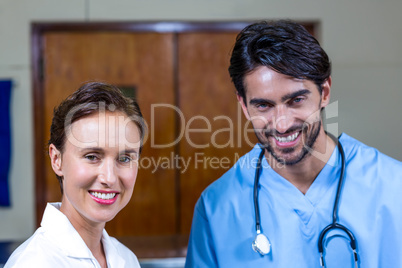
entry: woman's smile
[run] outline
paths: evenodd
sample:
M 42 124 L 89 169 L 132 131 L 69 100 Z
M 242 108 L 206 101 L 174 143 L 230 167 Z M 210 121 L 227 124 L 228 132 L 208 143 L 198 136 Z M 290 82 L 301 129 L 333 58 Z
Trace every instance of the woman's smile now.
M 88 191 L 92 199 L 98 203 L 104 205 L 110 205 L 114 204 L 118 197 L 119 193 L 117 192 L 99 191 L 101 190 L 94 191 L 90 191 L 92 190 Z
M 132 195 L 136 179 L 138 168 L 137 162 L 139 150 L 138 146 L 140 138 L 138 128 L 132 121 L 128 120 L 126 114 L 119 112 L 107 112 L 103 114 L 98 113 L 83 118 L 73 123 L 69 132 L 62 157 L 60 173 L 63 178 L 63 185 L 64 191 L 61 211 L 66 214 L 77 219 L 83 218 L 89 222 L 100 223 L 105 223 L 113 219 L 118 212 L 127 205 Z

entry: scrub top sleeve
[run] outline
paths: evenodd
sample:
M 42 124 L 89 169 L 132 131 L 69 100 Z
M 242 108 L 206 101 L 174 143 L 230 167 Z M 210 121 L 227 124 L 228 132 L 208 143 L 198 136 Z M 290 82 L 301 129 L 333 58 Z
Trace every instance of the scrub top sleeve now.
M 216 260 L 215 250 L 214 247 L 209 223 L 205 211 L 205 206 L 201 196 L 195 207 L 191 231 L 189 241 L 186 260 L 185 268 L 212 267 L 218 267 Z

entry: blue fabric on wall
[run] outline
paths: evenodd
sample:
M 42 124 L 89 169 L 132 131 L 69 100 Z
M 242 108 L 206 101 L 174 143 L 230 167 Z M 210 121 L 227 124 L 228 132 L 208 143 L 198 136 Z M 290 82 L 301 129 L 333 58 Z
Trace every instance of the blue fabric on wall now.
M 11 148 L 10 105 L 11 96 L 12 80 L 0 80 L 0 206 L 10 206 L 10 199 L 8 179 L 9 172 L 11 159 Z

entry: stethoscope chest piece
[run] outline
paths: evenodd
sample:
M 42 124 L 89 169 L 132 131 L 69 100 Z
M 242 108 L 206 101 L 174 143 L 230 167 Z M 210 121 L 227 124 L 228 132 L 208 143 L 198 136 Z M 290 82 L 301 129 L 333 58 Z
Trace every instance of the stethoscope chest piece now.
M 257 252 L 262 255 L 266 255 L 266 254 L 270 253 L 271 249 L 271 245 L 268 239 L 264 234 L 260 233 L 258 233 L 255 238 L 252 244 L 252 247 L 255 252 Z

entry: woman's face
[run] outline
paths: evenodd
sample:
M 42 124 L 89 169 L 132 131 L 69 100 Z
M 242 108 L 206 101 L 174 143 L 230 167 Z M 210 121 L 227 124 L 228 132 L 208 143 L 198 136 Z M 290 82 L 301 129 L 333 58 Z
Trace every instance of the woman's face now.
M 90 223 L 104 223 L 112 220 L 119 211 L 126 206 L 132 195 L 137 175 L 140 139 L 138 127 L 123 112 L 101 112 L 82 118 L 72 124 L 66 134 L 66 141 L 63 153 L 60 153 L 52 144 L 49 150 L 52 166 L 57 175 L 62 176 L 64 193 L 60 210 L 73 222 L 84 220 Z

